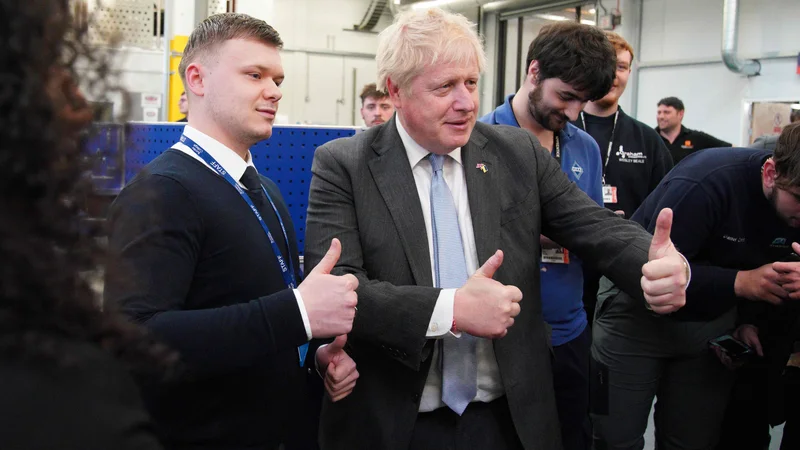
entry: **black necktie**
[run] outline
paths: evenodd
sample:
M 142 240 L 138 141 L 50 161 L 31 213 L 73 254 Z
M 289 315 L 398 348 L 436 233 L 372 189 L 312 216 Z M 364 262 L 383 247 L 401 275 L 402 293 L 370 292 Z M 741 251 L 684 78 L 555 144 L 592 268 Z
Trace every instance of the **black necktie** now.
M 261 193 L 261 183 L 260 178 L 256 170 L 253 166 L 248 166 L 245 171 L 240 180 L 243 185 L 250 191 L 256 191 Z
M 240 180 L 247 190 L 247 194 L 251 199 L 258 210 L 276 242 L 284 258 L 288 253 L 284 236 L 280 224 L 273 208 L 270 206 L 262 187 L 261 181 L 257 171 L 253 166 L 248 166 Z

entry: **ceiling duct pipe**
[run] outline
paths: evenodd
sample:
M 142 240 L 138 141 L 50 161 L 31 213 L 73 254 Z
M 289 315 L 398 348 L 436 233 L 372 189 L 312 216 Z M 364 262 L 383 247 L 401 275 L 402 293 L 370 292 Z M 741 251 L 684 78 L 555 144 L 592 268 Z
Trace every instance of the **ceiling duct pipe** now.
M 738 36 L 739 0 L 724 0 L 723 13 L 722 59 L 727 68 L 733 72 L 747 76 L 756 76 L 760 74 L 761 66 L 760 62 L 756 60 L 742 60 L 737 56 Z
M 441 0 L 437 1 L 423 0 L 388 0 L 388 6 L 393 15 L 409 8 L 413 8 L 413 4 L 418 4 L 418 7 L 425 7 L 433 5 L 453 11 L 462 11 L 477 7 L 483 7 L 488 12 L 501 12 L 521 8 L 563 3 L 564 0 Z

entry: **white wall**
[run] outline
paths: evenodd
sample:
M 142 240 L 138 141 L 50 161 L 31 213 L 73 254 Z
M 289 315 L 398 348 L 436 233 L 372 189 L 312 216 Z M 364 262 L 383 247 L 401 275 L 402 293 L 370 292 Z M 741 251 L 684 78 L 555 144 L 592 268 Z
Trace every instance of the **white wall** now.
M 282 87 L 283 96 L 278 113 L 288 116 L 289 123 L 309 123 L 327 125 L 361 125 L 359 94 L 364 85 L 376 81 L 376 65 L 374 59 L 378 41 L 376 33 L 348 31 L 361 21 L 369 4 L 370 0 L 238 0 L 236 10 L 265 20 L 279 32 L 285 44 L 283 62 L 287 77 Z M 387 10 L 374 30 L 379 31 L 392 22 Z
M 282 55 L 284 67 L 287 77 L 282 88 L 284 97 L 279 106 L 279 114 L 287 116 L 289 123 L 310 123 L 328 125 L 361 125 L 359 94 L 364 85 L 376 80 L 376 67 L 374 56 L 377 46 L 377 33 L 346 31 L 361 21 L 371 0 L 238 0 L 237 11 L 265 20 L 280 33 L 285 45 Z M 154 49 L 123 48 L 118 51 L 124 89 L 134 93 L 163 93 L 163 51 Z M 194 0 L 168 0 L 173 12 L 173 34 L 189 35 L 194 26 Z M 392 22 L 387 10 L 374 30 L 379 31 Z
M 657 101 L 666 96 L 678 96 L 686 105 L 684 124 L 690 128 L 700 129 L 736 145 L 744 145 L 745 125 L 742 119 L 744 102 L 748 100 L 800 98 L 800 75 L 796 75 L 796 57 L 777 59 L 762 59 L 761 76 L 746 78 L 730 71 L 721 63 L 722 0 L 643 0 L 642 31 L 637 108 L 637 119 L 654 126 Z M 739 55 L 744 58 L 771 55 L 797 55 L 800 49 L 800 3 L 796 0 L 740 0 Z

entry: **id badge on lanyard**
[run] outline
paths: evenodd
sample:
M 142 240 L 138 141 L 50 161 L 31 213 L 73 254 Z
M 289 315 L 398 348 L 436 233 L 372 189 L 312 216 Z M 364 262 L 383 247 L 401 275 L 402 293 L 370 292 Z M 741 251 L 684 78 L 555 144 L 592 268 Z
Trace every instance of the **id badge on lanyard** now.
M 292 257 L 284 258 L 273 236 L 253 202 L 247 194 L 223 167 L 207 152 L 196 142 L 184 135 L 181 135 L 180 142 L 186 145 L 202 159 L 232 186 L 233 186 L 250 208 L 256 217 L 269 240 L 278 263 L 284 281 L 288 288 L 295 289 L 297 285 L 292 259 Z M 290 247 L 287 233 L 282 219 L 270 195 L 262 185 L 261 188 L 268 200 L 277 218 L 281 228 L 288 252 Z M 298 355 L 300 366 L 304 366 L 305 361 L 308 350 L 308 342 L 298 348 Z
M 617 110 L 614 117 L 611 134 L 608 145 L 605 163 L 603 167 L 602 190 L 603 204 L 614 204 L 618 203 L 617 191 L 617 187 L 606 183 L 605 174 L 611 157 L 611 153 L 613 146 L 613 142 L 616 132 L 616 128 L 619 115 L 619 110 Z M 581 118 L 584 131 L 588 130 L 587 129 L 584 115 L 581 111 Z
M 617 193 L 617 187 L 605 184 L 603 184 L 602 188 L 603 200 L 604 204 L 616 203 L 618 202 Z

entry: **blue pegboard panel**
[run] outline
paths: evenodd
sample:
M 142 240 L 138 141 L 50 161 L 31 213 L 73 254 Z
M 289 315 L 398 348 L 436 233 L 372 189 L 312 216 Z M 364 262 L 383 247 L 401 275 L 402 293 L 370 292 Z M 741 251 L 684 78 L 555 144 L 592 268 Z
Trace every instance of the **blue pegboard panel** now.
M 116 195 L 124 185 L 124 152 L 121 144 L 123 139 L 123 128 L 121 124 L 99 123 L 93 125 L 88 131 L 88 138 L 86 144 L 86 151 L 91 160 L 92 167 L 91 174 L 94 187 L 96 192 L 105 195 Z
M 299 252 L 303 255 L 308 194 L 308 189 L 311 178 L 311 168 L 314 152 L 318 146 L 335 139 L 352 136 L 357 132 L 359 128 L 347 127 L 274 126 L 272 138 L 258 143 L 250 149 L 253 162 L 258 171 L 275 182 L 278 186 L 290 211 L 297 235 Z M 126 127 L 125 175 L 127 180 L 131 180 L 143 167 L 179 140 L 184 125 L 172 123 L 129 123 Z

